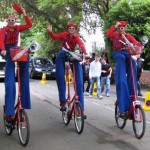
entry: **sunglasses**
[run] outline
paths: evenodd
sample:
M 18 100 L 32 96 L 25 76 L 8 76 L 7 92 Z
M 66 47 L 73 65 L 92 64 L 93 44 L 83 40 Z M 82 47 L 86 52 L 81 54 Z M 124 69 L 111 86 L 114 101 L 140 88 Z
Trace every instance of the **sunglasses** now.
M 71 30 L 71 29 L 74 30 L 76 29 L 73 27 L 68 28 Z
M 8 18 L 7 21 L 10 22 L 15 22 L 17 20 Z
M 116 29 L 121 30 L 122 30 L 126 27 L 119 27 Z

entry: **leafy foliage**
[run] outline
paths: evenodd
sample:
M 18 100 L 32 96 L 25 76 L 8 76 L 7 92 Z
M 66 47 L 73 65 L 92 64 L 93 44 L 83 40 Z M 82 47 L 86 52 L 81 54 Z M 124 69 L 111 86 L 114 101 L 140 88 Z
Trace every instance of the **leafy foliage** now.
M 150 38 L 150 17 L 148 17 L 150 13 L 150 0 L 123 0 L 111 9 L 107 14 L 104 21 L 105 23 L 104 29 L 104 33 L 113 25 L 115 25 L 117 21 L 123 20 L 127 21 L 128 25 L 127 26 L 127 32 L 131 33 L 134 37 L 138 40 L 144 35 Z M 145 47 L 143 54 L 142 52 L 142 57 L 145 58 L 144 69 L 150 69 L 150 63 L 148 60 L 150 59 L 150 55 L 149 51 L 150 47 L 150 43 L 148 43 Z M 109 55 L 110 57 L 112 52 L 111 50 L 112 44 L 110 40 L 110 39 L 105 38 L 106 43 L 106 47 L 109 51 Z
M 75 22 L 78 26 L 80 30 L 80 26 L 85 29 L 91 33 L 95 33 L 97 27 L 101 27 L 105 34 L 109 27 L 116 23 L 116 21 L 122 20 L 126 20 L 128 23 L 128 32 L 132 33 L 137 39 L 144 35 L 150 38 L 150 23 L 149 25 L 150 19 L 149 15 L 150 9 L 150 0 L 1 0 L 0 5 L 1 13 L 0 11 L 1 21 L 5 19 L 9 13 L 13 13 L 14 11 L 11 6 L 15 2 L 19 3 L 23 7 L 24 7 L 27 12 L 32 19 L 33 23 L 33 27 L 28 31 L 22 32 L 21 37 L 21 41 L 23 46 L 27 45 L 34 39 L 40 43 L 42 48 L 36 55 L 50 56 L 54 53 L 56 54 L 59 49 L 60 42 L 51 40 L 48 33 L 46 29 L 46 25 L 49 21 L 53 26 L 53 31 L 56 33 L 66 30 L 66 25 L 70 22 Z M 149 60 L 150 58 L 150 53 L 148 52 L 150 45 L 148 44 L 145 48 L 144 52 L 142 56 L 145 60 L 144 67 L 146 69 L 150 68 Z M 111 41 L 105 37 L 106 44 L 106 49 L 109 50 L 109 58 L 111 58 Z M 21 20 L 22 24 L 24 20 L 23 16 L 19 16 L 17 17 Z

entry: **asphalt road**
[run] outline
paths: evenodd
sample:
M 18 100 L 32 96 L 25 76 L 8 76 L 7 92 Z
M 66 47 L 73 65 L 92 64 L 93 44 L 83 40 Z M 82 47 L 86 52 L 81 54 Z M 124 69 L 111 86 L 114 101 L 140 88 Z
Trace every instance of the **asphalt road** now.
M 48 84 L 41 84 L 39 80 L 30 80 L 31 97 L 32 105 L 32 109 L 27 111 L 29 117 L 30 123 L 31 132 L 29 144 L 26 146 L 25 150 L 149 150 L 150 144 L 149 140 L 150 138 L 150 112 L 146 112 L 146 131 L 144 137 L 140 140 L 135 138 L 132 126 L 132 122 L 128 120 L 126 127 L 122 130 L 116 127 L 114 115 L 114 103 L 116 99 L 115 93 L 115 89 L 114 85 L 111 86 L 111 90 L 110 97 L 104 97 L 102 101 L 96 97 L 89 98 L 88 96 L 85 96 L 85 114 L 87 115 L 87 119 L 85 121 L 85 125 L 83 133 L 79 136 L 75 131 L 73 119 L 68 126 L 64 125 L 62 120 L 61 113 L 59 110 L 58 93 L 56 84 L 55 80 L 48 80 Z M 0 82 L 0 90 L 1 88 L 0 97 L 0 149 L 5 150 L 19 150 L 23 148 L 19 143 L 17 133 L 16 129 L 11 136 L 7 136 L 4 129 L 3 124 L 3 112 L 2 107 L 4 103 L 4 84 Z M 141 101 L 141 102 L 143 106 L 143 101 Z

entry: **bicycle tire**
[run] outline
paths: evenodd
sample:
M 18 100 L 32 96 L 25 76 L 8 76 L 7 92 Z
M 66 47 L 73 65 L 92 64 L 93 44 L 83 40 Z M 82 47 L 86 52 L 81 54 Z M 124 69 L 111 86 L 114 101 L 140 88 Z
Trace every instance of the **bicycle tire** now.
M 144 111 L 142 107 L 140 106 L 142 105 L 137 105 L 136 107 L 135 105 L 135 109 L 134 114 L 135 112 L 134 116 L 135 116 L 132 121 L 134 133 L 136 138 L 139 139 L 140 139 L 144 136 L 146 125 L 146 120 Z M 138 125 L 141 125 L 141 130 L 140 130 Z
M 118 128 L 123 129 L 125 127 L 126 123 L 126 119 L 120 118 L 120 114 L 118 102 L 116 102 L 115 107 L 115 120 Z
M 18 118 L 17 122 L 18 128 L 18 135 L 20 143 L 22 146 L 26 146 L 28 144 L 30 136 L 30 128 L 28 116 L 25 110 L 23 108 L 22 110 L 18 110 Z
M 84 116 L 82 108 L 80 102 L 75 102 L 74 105 L 74 120 L 76 132 L 79 134 L 81 134 L 84 128 Z
M 67 101 L 66 110 L 67 111 L 62 111 L 62 116 L 64 124 L 67 125 L 70 123 L 71 118 L 72 114 L 70 110 L 68 102 Z

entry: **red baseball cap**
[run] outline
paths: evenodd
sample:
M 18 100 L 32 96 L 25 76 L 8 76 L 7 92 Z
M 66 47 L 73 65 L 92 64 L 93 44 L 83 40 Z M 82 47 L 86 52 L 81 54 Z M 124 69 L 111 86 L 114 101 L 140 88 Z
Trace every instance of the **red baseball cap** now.
M 124 27 L 128 24 L 124 21 L 120 21 L 120 25 L 117 27 Z
M 18 5 L 20 4 L 15 3 L 12 5 L 15 10 L 20 14 L 22 14 L 23 13 L 22 8 Z
M 66 28 L 68 29 L 68 28 L 72 26 L 75 27 L 76 30 L 78 28 L 76 24 L 72 22 L 68 24 Z

